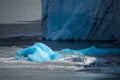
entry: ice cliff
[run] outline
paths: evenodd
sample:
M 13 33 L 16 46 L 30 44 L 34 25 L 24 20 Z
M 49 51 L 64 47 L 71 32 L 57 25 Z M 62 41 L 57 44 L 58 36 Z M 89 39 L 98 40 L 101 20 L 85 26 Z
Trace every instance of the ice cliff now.
M 42 34 L 46 39 L 57 40 L 71 40 L 69 39 L 76 40 L 120 40 L 120 13 L 120 0 L 42 0 Z

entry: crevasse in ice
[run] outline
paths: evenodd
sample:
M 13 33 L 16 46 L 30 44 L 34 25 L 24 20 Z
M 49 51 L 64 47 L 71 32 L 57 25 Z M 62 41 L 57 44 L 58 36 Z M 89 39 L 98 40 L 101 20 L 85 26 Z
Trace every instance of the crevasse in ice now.
M 120 18 L 119 14 L 120 12 L 120 8 L 119 3 L 120 5 L 120 0 L 42 0 L 42 29 L 43 27 L 42 33 L 43 37 L 47 38 L 45 39 L 58 40 L 79 40 L 120 40 L 120 22 L 119 24 Z

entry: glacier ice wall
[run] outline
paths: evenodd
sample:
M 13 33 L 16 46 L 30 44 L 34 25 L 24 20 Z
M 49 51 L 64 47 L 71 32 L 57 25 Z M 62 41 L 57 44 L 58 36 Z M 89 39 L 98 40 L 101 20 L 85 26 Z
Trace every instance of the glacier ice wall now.
M 42 34 L 46 39 L 57 40 L 68 40 L 72 39 L 73 40 L 120 40 L 120 22 L 119 24 L 120 18 L 120 0 L 42 0 Z

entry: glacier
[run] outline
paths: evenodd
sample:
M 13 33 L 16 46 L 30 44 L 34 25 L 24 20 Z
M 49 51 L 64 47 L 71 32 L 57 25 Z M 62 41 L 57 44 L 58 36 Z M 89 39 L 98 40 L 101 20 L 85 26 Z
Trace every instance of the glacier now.
M 120 22 L 120 8 L 119 3 L 120 5 L 120 0 L 42 0 L 42 36 L 47 39 L 54 40 L 116 40 L 120 41 L 120 25 L 119 20 Z

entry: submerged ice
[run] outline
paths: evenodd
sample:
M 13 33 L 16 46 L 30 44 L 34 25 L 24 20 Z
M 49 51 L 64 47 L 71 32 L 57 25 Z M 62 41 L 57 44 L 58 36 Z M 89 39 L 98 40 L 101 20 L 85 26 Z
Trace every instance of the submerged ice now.
M 97 48 L 94 46 L 93 46 L 89 48 L 77 50 L 68 49 L 64 49 L 56 52 L 54 51 L 50 48 L 44 44 L 42 43 L 35 43 L 35 44 L 27 48 L 17 51 L 17 52 L 14 57 L 16 61 L 17 60 L 21 61 L 24 60 L 25 60 L 37 62 L 47 62 L 53 60 L 57 60 L 66 58 L 72 56 L 70 55 L 75 55 L 77 58 L 82 59 L 82 57 L 87 56 L 93 56 L 93 57 L 97 56 L 112 55 L 119 55 L 120 53 L 120 48 Z

